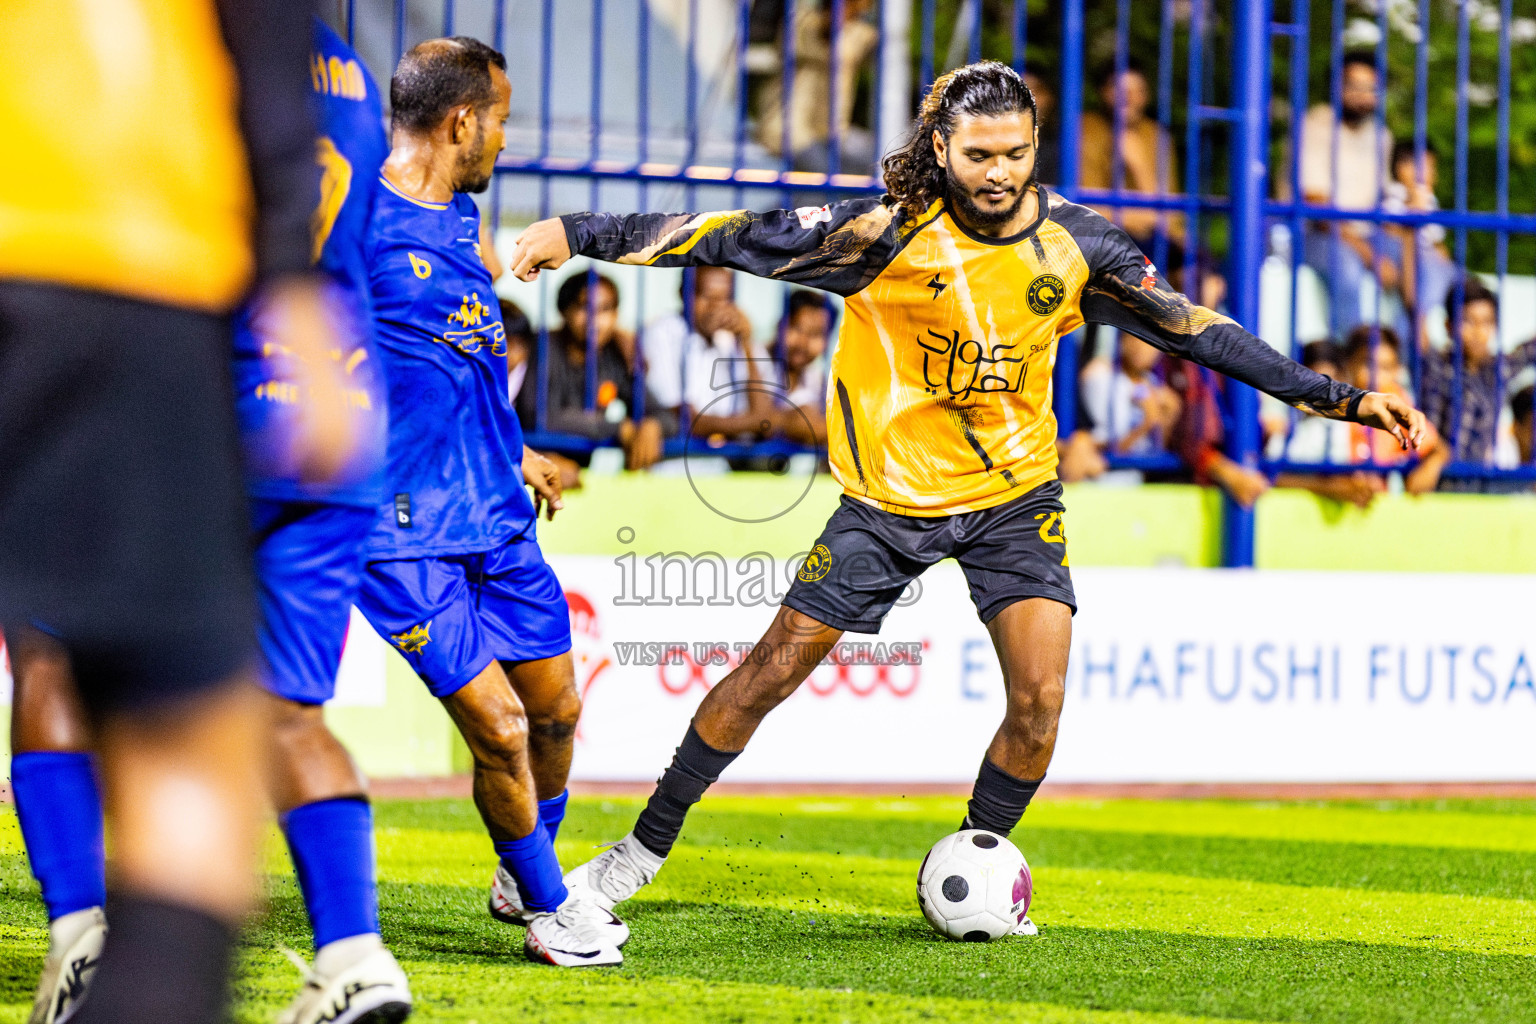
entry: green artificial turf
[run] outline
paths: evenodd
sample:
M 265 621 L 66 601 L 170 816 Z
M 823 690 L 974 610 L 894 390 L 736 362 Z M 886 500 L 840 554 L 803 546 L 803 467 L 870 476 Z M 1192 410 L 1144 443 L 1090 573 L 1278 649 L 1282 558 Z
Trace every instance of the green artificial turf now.
M 520 931 L 491 921 L 484 908 L 493 855 L 468 801 L 381 802 L 377 812 L 384 935 L 412 978 L 422 1021 L 754 1021 L 1038 1021 L 1047 1024 L 1165 1024 L 1196 1020 L 1372 1022 L 1536 1021 L 1536 805 L 1515 801 L 1363 804 L 1112 801 L 1040 801 L 1015 837 L 1035 868 L 1037 937 L 977 945 L 942 942 L 925 926 L 912 897 L 916 867 L 930 843 L 954 828 L 963 810 L 957 799 L 710 799 L 697 809 L 658 883 L 622 909 L 634 932 L 622 969 L 562 971 L 523 962 Z M 244 941 L 238 1020 L 269 1021 L 294 991 L 299 977 L 279 949 L 309 952 L 306 919 L 276 837 L 268 851 L 269 904 Z M 43 916 L 9 812 L 0 816 L 0 1024 L 23 1021 L 46 939 Z M 557 849 L 568 866 L 628 831 L 640 801 L 574 799 Z

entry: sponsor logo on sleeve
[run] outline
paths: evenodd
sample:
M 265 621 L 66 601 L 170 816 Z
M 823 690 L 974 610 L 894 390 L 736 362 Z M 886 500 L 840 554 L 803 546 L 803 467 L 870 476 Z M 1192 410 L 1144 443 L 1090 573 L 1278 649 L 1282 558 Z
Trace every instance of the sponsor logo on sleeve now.
M 832 219 L 829 206 L 825 205 L 818 208 L 809 207 L 799 208 L 794 211 L 803 230 L 810 230 L 816 223 L 830 223 Z

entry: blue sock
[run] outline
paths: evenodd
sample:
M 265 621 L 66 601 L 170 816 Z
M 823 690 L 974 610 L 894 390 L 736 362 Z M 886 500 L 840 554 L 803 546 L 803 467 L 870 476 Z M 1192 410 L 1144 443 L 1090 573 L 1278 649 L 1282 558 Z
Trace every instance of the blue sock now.
M 325 800 L 299 806 L 280 817 L 313 930 L 315 949 L 348 937 L 379 932 L 371 808 L 367 800 L 355 797 Z
M 537 825 L 529 835 L 520 839 L 494 842 L 493 846 L 503 865 L 517 882 L 525 907 L 536 912 L 550 912 L 556 910 L 565 900 L 567 893 L 548 829 L 541 825 Z
M 11 762 L 11 779 L 20 827 L 33 872 L 40 885 L 50 921 L 70 913 L 106 904 L 102 804 L 91 754 L 80 752 L 45 752 L 16 753 Z
M 565 816 L 569 794 L 567 789 L 556 797 L 545 800 L 539 801 L 539 818 L 544 827 L 548 832 L 551 842 L 555 841 L 561 824 Z

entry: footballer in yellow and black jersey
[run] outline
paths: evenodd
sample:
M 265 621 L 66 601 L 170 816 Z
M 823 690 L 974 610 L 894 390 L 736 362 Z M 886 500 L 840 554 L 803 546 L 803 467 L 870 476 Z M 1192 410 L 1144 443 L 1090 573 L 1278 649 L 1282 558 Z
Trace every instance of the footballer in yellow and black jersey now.
M 697 214 L 577 214 L 562 218 L 571 254 L 622 263 L 661 266 L 716 265 L 827 290 L 845 297 L 845 314 L 827 382 L 829 464 L 847 496 L 887 512 L 912 516 L 948 516 L 988 509 L 1028 493 L 1056 476 L 1056 425 L 1052 409 L 1052 375 L 1059 339 L 1088 321 L 1111 325 L 1317 414 L 1345 419 L 1365 393 L 1300 366 L 1231 321 L 1169 289 L 1129 236 L 1101 215 L 1041 188 L 1037 219 L 1014 236 L 993 238 L 970 230 L 939 200 L 914 219 L 887 197 L 854 199 L 821 207 L 755 213 L 743 210 Z

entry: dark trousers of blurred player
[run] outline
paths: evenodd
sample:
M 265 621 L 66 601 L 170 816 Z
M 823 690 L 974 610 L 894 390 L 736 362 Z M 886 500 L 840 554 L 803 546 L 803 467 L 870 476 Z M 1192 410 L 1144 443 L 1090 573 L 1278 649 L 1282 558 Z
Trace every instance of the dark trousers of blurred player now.
M 288 843 L 314 932 L 317 956 L 301 993 L 279 1020 L 285 1024 L 311 1024 L 316 1021 L 381 1024 L 405 1019 L 411 1007 L 408 982 L 380 940 L 374 871 L 372 820 L 364 782 L 345 748 L 323 723 L 322 704 L 330 695 L 361 566 L 360 544 L 371 524 L 372 510 L 335 505 L 256 502 L 258 591 L 262 608 L 263 702 L 271 737 L 269 789 Z M 96 783 L 96 736 L 79 698 L 67 648 L 40 630 L 21 627 L 8 636 L 15 684 L 11 732 L 15 797 L 32 869 L 40 884 L 50 920 L 50 951 L 28 1024 L 52 1024 L 74 1007 L 89 987 L 107 929 L 101 802 Z
M 359 73 L 343 90 L 313 76 L 327 198 L 314 219 L 313 250 L 326 281 L 324 292 L 277 308 L 265 297 L 237 319 L 232 372 L 252 506 L 251 537 L 260 610 L 260 673 L 271 738 L 270 791 L 293 858 L 314 934 L 316 958 L 297 997 L 280 1017 L 280 1024 L 380 1024 L 402 1020 L 412 1007 L 406 979 L 379 937 L 371 813 L 363 779 L 320 713 L 330 699 L 362 567 L 361 548 L 380 502 L 387 407 L 378 362 L 368 337 L 367 276 L 360 244 L 374 205 L 371 182 L 386 152 L 377 88 L 343 41 L 317 21 L 312 59 L 320 66 L 357 66 Z M 15 704 L 12 721 L 13 781 L 22 832 L 50 916 L 50 945 L 29 1024 L 50 1024 L 71 1012 L 88 989 L 106 931 L 101 801 L 95 785 L 92 729 L 79 700 L 68 649 L 39 629 L 14 630 Z M 341 423 L 358 441 L 353 453 L 328 480 L 306 479 L 304 436 L 331 405 L 346 411 Z M 291 330 L 296 316 L 333 326 L 334 346 L 317 347 Z M 335 187 L 355 171 L 363 180 Z
M 265 720 L 254 678 L 254 609 L 230 381 L 228 314 L 256 281 L 285 316 L 295 345 L 329 348 L 329 329 L 302 309 L 318 290 L 309 273 L 308 219 L 314 204 L 314 129 L 306 107 L 309 11 L 285 0 L 135 0 L 113 7 L 15 0 L 0 7 L 0 136 L 8 157 L 0 182 L 0 620 L 14 637 L 32 622 L 48 623 L 67 649 L 100 756 L 102 801 L 113 839 L 108 934 L 90 992 L 72 1019 L 78 1024 L 209 1024 L 223 1017 L 236 930 L 251 905 L 263 799 Z M 306 435 L 307 468 L 321 478 L 342 463 L 351 445 L 338 405 Z M 24 772 L 16 790 L 57 785 L 62 797 L 87 786 L 88 775 L 66 768 Z
M 318 276 L 313 275 L 309 220 L 316 200 L 315 133 L 309 105 L 309 10 L 287 0 L 131 2 L 122 11 L 144 38 L 102 36 L 104 10 L 23 0 L 0 10 L 0 134 L 10 158 L 0 182 L 0 618 L 18 651 L 18 753 L 11 774 L 23 829 L 54 920 L 51 954 L 45 965 L 60 983 L 37 1010 L 82 1024 L 211 1024 L 224 1018 L 234 937 L 251 905 L 264 802 L 270 717 L 256 680 L 255 607 L 229 370 L 229 313 L 255 282 L 277 346 L 295 356 L 300 386 L 311 396 L 292 445 L 302 479 L 328 482 L 352 457 L 356 442 Z M 103 884 L 101 810 L 115 838 L 108 884 Z M 80 745 L 97 750 L 101 787 Z M 101 942 L 102 900 L 112 927 Z

